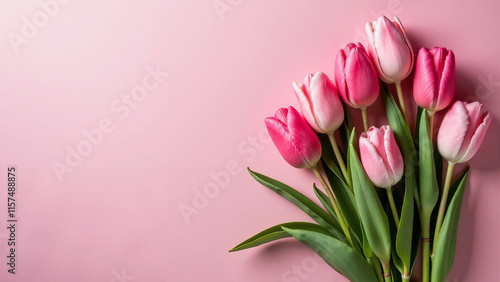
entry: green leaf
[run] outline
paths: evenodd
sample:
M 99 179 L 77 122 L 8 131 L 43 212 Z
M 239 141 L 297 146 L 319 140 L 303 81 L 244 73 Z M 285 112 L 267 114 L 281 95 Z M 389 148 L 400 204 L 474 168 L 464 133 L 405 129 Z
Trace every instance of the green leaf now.
M 397 143 L 402 153 L 405 163 L 404 175 L 405 193 L 396 242 L 396 248 L 398 255 L 407 269 L 411 271 L 412 267 L 412 242 L 414 213 L 414 203 L 412 197 L 419 205 L 421 200 L 418 192 L 417 179 L 417 173 L 415 165 L 417 164 L 417 155 L 411 133 L 400 111 L 388 89 L 384 82 L 380 82 L 380 87 L 387 116 L 390 125 Z
M 326 162 L 327 163 L 329 168 L 340 178 L 341 178 L 343 182 L 343 176 L 336 158 L 334 156 L 334 152 L 332 146 L 328 137 L 326 134 L 317 134 L 320 140 L 322 148 L 322 160 Z
M 429 217 L 421 220 L 429 220 L 432 212 L 438 200 L 439 194 L 439 190 L 436 177 L 435 162 L 434 163 L 433 148 L 434 148 L 429 135 L 427 116 L 427 111 L 423 110 L 420 118 L 419 133 L 419 183 L 420 187 L 419 191 L 422 211 L 424 215 Z
M 347 222 L 351 236 L 355 249 L 361 254 L 363 253 L 362 244 L 360 240 L 362 234 L 357 232 L 353 229 L 354 225 L 350 225 L 348 218 L 351 216 L 341 210 L 343 209 L 340 208 L 343 215 Z M 314 185 L 314 191 L 316 195 L 323 205 L 328 212 L 338 221 L 338 220 L 332 205 L 327 195 L 320 190 Z M 361 233 L 360 223 L 358 218 L 357 224 L 360 233 Z M 341 198 L 337 198 L 337 203 L 340 207 L 341 202 Z M 357 218 L 357 213 L 356 216 Z
M 338 219 L 336 214 L 330 201 L 330 200 L 326 194 L 317 188 L 315 184 L 313 184 L 313 188 L 315 193 L 317 197 L 328 212 L 335 220 L 336 221 L 338 222 Z
M 323 228 L 319 225 L 307 222 L 288 222 L 271 227 L 255 235 L 239 244 L 228 252 L 233 252 L 242 250 L 254 247 L 277 240 L 284 238 L 291 237 L 291 235 L 283 230 L 282 227 L 297 229 L 308 230 L 322 233 L 331 235 Z
M 314 231 L 289 228 L 283 227 L 284 230 L 301 242 L 312 249 L 322 257 L 326 263 L 351 281 L 356 282 L 377 282 L 377 279 L 373 270 L 369 263 L 357 252 L 345 243 L 338 240 L 330 236 Z
M 417 156 L 413 140 L 409 129 L 403 118 L 401 113 L 397 105 L 384 82 L 380 82 L 380 88 L 388 120 L 394 135 L 396 141 L 402 153 L 405 163 L 405 187 L 408 188 L 408 184 L 412 186 L 415 199 L 419 206 L 420 202 L 418 191 L 415 166 L 417 163 Z
M 361 224 L 354 196 L 351 191 L 347 185 L 339 176 L 335 174 L 329 169 L 330 167 L 326 160 L 323 160 L 323 166 L 328 180 L 335 196 L 340 210 L 348 224 L 354 231 L 359 238 L 361 238 Z
M 366 175 L 352 144 L 351 143 L 349 150 L 350 164 L 350 168 L 352 175 L 354 193 L 361 220 L 366 236 L 371 248 L 377 257 L 387 266 L 389 266 L 391 251 L 391 242 L 388 219 L 378 197 L 378 196 L 373 187 L 371 182 Z
M 338 230 L 342 230 L 339 223 L 334 220 L 328 213 L 307 197 L 301 193 L 285 184 L 259 173 L 253 171 L 248 168 L 250 175 L 256 179 L 260 183 L 272 190 L 298 207 L 312 218 L 320 225 L 336 237 L 343 236 Z
M 345 102 L 341 100 L 344 112 L 344 121 L 340 130 L 340 132 L 342 143 L 344 148 L 348 148 L 349 141 L 351 138 L 351 133 L 353 129 L 353 125 L 350 113 L 349 108 Z
M 436 244 L 436 249 L 432 265 L 431 281 L 445 281 L 452 267 L 454 259 L 457 237 L 457 233 L 461 207 L 466 186 L 468 174 L 469 174 L 469 168 L 455 181 L 450 190 L 450 196 L 453 191 L 455 192 L 447 208 L 443 222 Z

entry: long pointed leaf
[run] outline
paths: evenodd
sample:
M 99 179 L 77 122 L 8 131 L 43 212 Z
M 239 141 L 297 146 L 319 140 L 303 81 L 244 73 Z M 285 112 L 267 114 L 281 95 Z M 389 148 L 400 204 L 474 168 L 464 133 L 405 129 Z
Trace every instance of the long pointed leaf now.
M 377 257 L 379 257 L 386 266 L 389 266 L 391 251 L 391 242 L 388 219 L 372 184 L 366 175 L 352 144 L 351 144 L 349 149 L 350 163 L 350 168 L 352 175 L 354 193 L 362 224 L 371 248 Z
M 228 252 L 233 252 L 242 250 L 254 247 L 277 240 L 285 238 L 291 237 L 291 235 L 283 230 L 282 227 L 297 229 L 308 230 L 328 234 L 326 230 L 320 226 L 316 224 L 307 222 L 288 222 L 271 227 L 253 236 L 239 244 Z
M 441 229 L 436 243 L 435 241 L 436 247 L 435 256 L 432 265 L 431 281 L 445 281 L 448 274 L 452 267 L 454 259 L 457 237 L 457 233 L 461 207 L 466 186 L 469 169 L 467 169 L 455 182 L 449 192 L 454 192 L 452 199 L 448 205 Z
M 326 263 L 353 282 L 376 282 L 377 279 L 371 266 L 359 253 L 346 244 L 330 236 L 318 232 L 305 230 L 295 229 L 283 227 L 284 230 L 301 242 L 312 249 L 324 259 Z
M 337 237 L 341 229 L 340 224 L 333 219 L 328 213 L 307 197 L 301 193 L 285 184 L 264 175 L 248 169 L 249 173 L 260 183 L 272 190 L 295 205 L 311 217 L 321 226 Z

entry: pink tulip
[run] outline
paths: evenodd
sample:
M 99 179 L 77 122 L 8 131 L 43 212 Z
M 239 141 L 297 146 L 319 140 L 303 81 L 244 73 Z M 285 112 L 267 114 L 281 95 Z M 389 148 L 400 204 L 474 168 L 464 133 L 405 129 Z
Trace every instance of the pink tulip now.
M 402 156 L 391 129 L 387 124 L 379 129 L 372 126 L 368 131 L 361 134 L 359 141 L 360 157 L 365 171 L 372 182 L 376 186 L 389 189 L 401 179 L 404 171 L 404 165 Z
M 426 48 L 421 48 L 418 55 L 415 68 L 414 83 L 414 99 L 419 106 L 432 112 L 439 111 L 445 108 L 451 103 L 455 90 L 455 57 L 453 52 L 445 48 L 437 47 L 430 50 Z
M 468 103 L 460 101 L 456 101 L 451 108 L 446 114 L 443 120 L 438 133 L 437 142 L 439 152 L 445 159 L 452 163 L 461 163 L 466 162 L 472 158 L 478 150 L 485 136 L 488 127 L 491 121 L 491 114 L 483 109 L 483 105 L 478 102 Z
M 321 156 L 322 149 L 319 139 L 296 109 L 292 107 L 278 109 L 274 117 L 269 117 L 265 119 L 266 126 L 271 138 L 282 156 L 289 164 L 297 168 L 310 168 L 315 167 Z
M 371 60 L 377 70 L 379 78 L 388 83 L 398 83 L 405 79 L 410 73 L 412 69 L 414 61 L 413 56 L 413 51 L 406 35 L 405 29 L 398 18 L 394 17 L 395 22 L 392 22 L 383 15 L 377 20 L 366 24 L 366 31 L 368 38 L 368 52 Z
M 307 122 L 316 132 L 323 133 L 332 133 L 339 128 L 343 121 L 344 117 L 344 111 L 336 90 L 333 84 L 327 76 L 323 72 L 319 72 L 314 75 L 310 74 L 305 77 L 303 84 L 294 82 L 293 86 L 300 105 L 301 112 Z
M 379 95 L 379 85 L 376 71 L 372 64 L 364 47 L 359 43 L 356 45 L 350 42 L 346 47 L 338 52 L 335 63 L 335 81 L 342 98 L 349 106 L 356 108 L 365 108 L 373 104 Z

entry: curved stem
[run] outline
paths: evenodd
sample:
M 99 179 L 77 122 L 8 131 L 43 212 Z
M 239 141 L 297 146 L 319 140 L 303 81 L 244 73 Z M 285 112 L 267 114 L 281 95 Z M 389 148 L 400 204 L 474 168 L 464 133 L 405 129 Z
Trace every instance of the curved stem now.
M 330 188 L 325 181 L 322 175 L 318 170 L 316 167 L 311 167 L 312 170 L 324 188 L 324 189 L 328 196 L 336 214 L 342 229 L 348 241 L 353 248 L 352 238 L 351 240 L 351 238 L 348 227 L 339 209 L 335 199 L 330 189 Z
M 396 82 L 395 84 L 398 96 L 400 106 L 403 117 L 407 125 L 409 126 L 407 115 L 407 113 L 404 98 L 402 91 L 401 84 L 401 82 Z
M 346 167 L 339 149 L 333 133 L 327 133 L 328 136 L 334 152 L 336 158 L 338 162 L 346 183 L 352 191 L 352 187 L 349 176 L 348 175 Z
M 445 212 L 446 208 L 448 192 L 450 187 L 453 170 L 455 164 L 451 162 L 448 162 L 448 166 L 445 181 L 444 187 L 439 209 L 438 214 L 434 236 L 433 245 L 433 251 L 432 256 L 434 256 L 435 248 L 441 227 Z
M 365 108 L 361 108 L 362 116 L 363 120 L 363 124 L 365 132 L 367 132 L 369 128 L 368 118 L 367 113 L 367 109 Z
M 398 229 L 399 225 L 399 217 L 394 200 L 391 188 L 387 189 L 385 189 L 387 192 L 387 194 L 391 209 L 394 220 Z
M 431 142 L 432 144 L 433 138 L 433 132 L 434 126 L 433 127 L 434 114 L 436 113 L 432 112 L 428 112 L 428 123 L 430 135 Z

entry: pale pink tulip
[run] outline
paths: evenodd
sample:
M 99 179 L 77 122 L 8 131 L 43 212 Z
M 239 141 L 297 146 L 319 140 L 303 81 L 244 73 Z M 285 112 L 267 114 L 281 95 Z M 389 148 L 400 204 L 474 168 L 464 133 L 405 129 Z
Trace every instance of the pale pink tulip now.
M 276 113 L 274 117 L 269 117 L 265 119 L 265 123 L 271 138 L 282 156 L 290 165 L 298 168 L 315 167 L 321 156 L 321 145 L 318 137 L 294 107 L 280 108 Z
M 336 90 L 330 79 L 323 72 L 319 72 L 314 75 L 310 74 L 306 76 L 303 83 L 298 83 L 294 82 L 293 86 L 300 105 L 300 108 L 303 116 L 307 122 L 316 132 L 323 133 L 332 133 L 339 128 L 343 121 L 344 117 L 344 111 Z
M 394 23 L 384 16 L 382 16 L 377 20 L 366 24 L 366 31 L 368 38 L 368 53 L 372 62 L 376 68 L 379 78 L 388 83 L 398 83 L 405 79 L 410 73 L 414 64 L 413 51 L 410 44 L 403 26 L 399 19 L 394 16 Z
M 418 55 L 415 68 L 415 72 L 413 85 L 414 93 L 414 99 L 419 106 L 431 112 L 439 111 L 445 108 L 451 103 L 455 90 L 455 57 L 453 52 L 445 48 L 437 47 L 430 50 L 426 48 L 421 48 Z
M 358 45 L 350 43 L 343 49 L 339 50 L 335 62 L 335 81 L 340 94 L 345 103 L 354 108 L 365 108 L 373 104 L 379 95 L 379 85 L 376 71 L 372 64 L 364 47 L 359 42 Z
M 442 157 L 452 163 L 464 163 L 471 159 L 477 152 L 485 136 L 488 127 L 491 121 L 491 114 L 483 109 L 483 105 L 478 102 L 467 103 L 460 101 L 456 101 L 451 108 L 446 114 L 441 124 L 438 134 L 437 141 L 438 149 Z
M 365 171 L 367 175 L 375 186 L 388 189 L 401 180 L 404 170 L 404 165 L 402 156 L 398 146 L 394 138 L 391 128 L 387 125 L 380 128 L 371 127 L 367 132 L 363 132 L 360 137 L 359 142 L 360 157 Z

